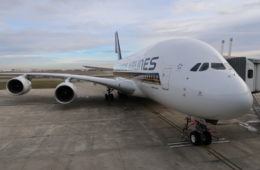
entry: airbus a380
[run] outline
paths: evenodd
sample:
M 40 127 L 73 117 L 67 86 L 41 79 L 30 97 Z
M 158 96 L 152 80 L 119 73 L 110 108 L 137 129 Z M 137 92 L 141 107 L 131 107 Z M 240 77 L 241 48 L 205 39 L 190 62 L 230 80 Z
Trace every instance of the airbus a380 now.
M 21 95 L 30 91 L 31 87 L 31 79 L 37 76 L 44 76 L 65 78 L 66 80 L 55 88 L 55 97 L 57 101 L 62 104 L 70 104 L 76 97 L 76 89 L 71 80 L 76 79 L 92 82 L 106 86 L 108 88 L 107 99 L 113 99 L 112 90 L 116 90 L 120 93 L 130 95 L 149 98 L 169 107 L 173 108 L 190 116 L 195 120 L 196 124 L 193 131 L 189 130 L 188 136 L 191 142 L 196 145 L 202 144 L 209 145 L 212 141 L 212 136 L 207 127 L 205 122 L 215 122 L 219 120 L 236 118 L 249 111 L 253 102 L 251 92 L 245 83 L 223 57 L 223 56 L 212 47 L 204 42 L 192 39 L 173 39 L 160 42 L 141 51 L 131 56 L 122 58 L 118 36 L 116 32 L 115 39 L 116 54 L 118 52 L 118 62 L 113 66 L 114 79 L 96 77 L 81 75 L 46 73 L 30 73 L 10 74 L 13 75 L 18 75 L 18 77 L 13 78 L 7 82 L 7 90 L 14 95 Z M 0 74 L 3 75 L 11 75 L 9 74 Z

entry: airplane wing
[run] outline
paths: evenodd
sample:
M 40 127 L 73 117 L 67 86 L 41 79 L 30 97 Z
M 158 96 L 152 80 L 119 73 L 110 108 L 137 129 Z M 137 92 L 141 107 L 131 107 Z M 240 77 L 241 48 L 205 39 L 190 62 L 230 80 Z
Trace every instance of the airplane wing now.
M 0 76 L 21 76 L 25 78 L 31 79 L 35 77 L 56 77 L 68 79 L 74 79 L 87 81 L 103 85 L 111 88 L 128 92 L 133 92 L 135 89 L 133 82 L 130 80 L 122 79 L 118 79 L 104 78 L 91 76 L 83 75 L 66 74 L 58 73 L 0 73 Z M 129 85 L 126 85 L 127 84 Z
M 92 66 L 82 66 L 89 69 L 92 69 L 105 71 L 113 71 L 113 68 L 102 67 Z
M 8 81 L 7 85 L 7 89 L 12 93 L 16 95 L 21 95 L 27 93 L 31 88 L 31 82 L 30 80 L 36 77 L 54 77 L 67 79 L 62 83 L 56 87 L 55 96 L 56 94 L 56 99 L 59 103 L 66 104 L 71 102 L 74 96 L 75 92 L 75 88 L 73 84 L 69 81 L 72 79 L 82 80 L 99 84 L 106 86 L 109 88 L 118 90 L 125 93 L 130 94 L 134 93 L 136 89 L 135 83 L 134 82 L 130 80 L 117 78 L 118 79 L 106 78 L 97 77 L 82 75 L 66 74 L 54 73 L 0 73 L 0 76 L 18 76 Z M 66 95 L 68 95 L 71 94 L 70 96 L 66 98 Z

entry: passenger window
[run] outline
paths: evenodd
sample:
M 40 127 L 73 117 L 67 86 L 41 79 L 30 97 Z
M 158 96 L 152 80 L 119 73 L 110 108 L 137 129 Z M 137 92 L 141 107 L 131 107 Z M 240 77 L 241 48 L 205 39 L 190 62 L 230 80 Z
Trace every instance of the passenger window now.
M 199 70 L 200 71 L 204 71 L 208 69 L 209 67 L 209 63 L 203 63 Z
M 197 63 L 196 65 L 192 67 L 190 71 L 192 71 L 196 72 L 200 66 L 201 64 L 202 63 Z
M 211 67 L 212 69 L 221 70 L 225 70 L 226 69 L 223 63 L 211 63 Z
M 249 70 L 248 71 L 248 77 L 249 79 L 253 78 L 253 70 L 251 69 Z

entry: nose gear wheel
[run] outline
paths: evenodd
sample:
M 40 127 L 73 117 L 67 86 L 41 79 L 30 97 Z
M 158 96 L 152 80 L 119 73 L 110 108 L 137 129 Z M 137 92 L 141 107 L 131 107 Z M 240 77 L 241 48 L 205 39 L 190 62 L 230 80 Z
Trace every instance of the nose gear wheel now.
M 212 143 L 212 136 L 208 129 L 206 125 L 201 122 L 197 120 L 193 120 L 192 122 L 191 118 L 187 118 L 187 121 L 185 126 L 183 130 L 184 136 L 185 134 L 187 139 L 194 145 L 208 145 Z M 196 130 L 190 130 L 192 126 L 196 127 L 194 129 Z

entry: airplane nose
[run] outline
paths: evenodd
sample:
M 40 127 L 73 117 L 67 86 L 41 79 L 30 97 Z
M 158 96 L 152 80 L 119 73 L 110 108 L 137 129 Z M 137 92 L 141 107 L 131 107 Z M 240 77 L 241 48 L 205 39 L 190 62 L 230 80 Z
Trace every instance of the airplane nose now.
M 203 86 L 200 91 L 194 91 L 196 98 L 190 97 L 190 103 L 189 107 L 185 106 L 181 111 L 185 112 L 190 113 L 195 116 L 207 119 L 217 120 L 221 120 L 237 118 L 249 112 L 253 104 L 253 97 L 248 87 L 244 81 L 240 77 L 236 76 L 231 77 L 221 74 L 217 74 L 213 76 L 207 78 L 213 81 L 208 81 L 206 86 Z M 204 85 L 199 82 L 198 85 Z
M 249 111 L 252 106 L 253 102 L 253 98 L 251 93 L 249 92 L 247 92 L 247 93 L 235 95 L 234 96 L 232 104 L 233 108 L 231 106 L 231 110 L 233 110 L 233 113 L 239 114 L 243 114 Z
M 251 109 L 253 102 L 253 98 L 250 91 L 246 93 L 240 93 L 225 95 L 220 95 L 216 97 L 215 95 L 214 100 L 208 100 L 207 103 L 209 105 L 203 107 L 206 108 L 207 108 L 207 112 L 210 113 L 211 111 L 211 115 L 207 118 L 212 119 L 220 120 L 223 119 L 232 119 L 241 116 L 246 113 Z
M 222 118 L 227 119 L 237 118 L 237 117 L 241 116 L 246 113 L 251 109 L 253 103 L 253 99 L 252 95 L 250 91 L 248 91 L 248 92 L 232 94 L 233 95 L 227 95 L 219 96 L 222 104 L 218 106 L 219 108 L 219 114 L 221 114 Z
M 250 110 L 253 104 L 253 97 L 250 90 L 244 81 L 240 78 L 236 76 L 234 76 L 225 81 L 222 82 L 224 83 L 219 83 L 218 89 L 219 95 L 220 93 L 219 97 L 220 101 L 222 98 L 222 105 L 220 109 L 220 110 L 224 111 L 222 113 L 226 115 L 225 118 L 228 119 L 236 118 L 245 114 Z
M 206 118 L 219 120 L 224 119 L 231 119 L 239 117 L 247 113 L 251 109 L 253 102 L 253 97 L 250 90 L 249 89 L 242 79 L 231 79 L 234 81 L 227 81 L 222 83 L 218 83 L 217 87 L 215 86 L 214 90 L 208 90 L 208 94 L 204 101 L 204 107 L 203 107 L 208 113 L 212 113 Z

